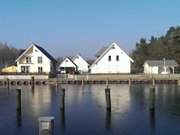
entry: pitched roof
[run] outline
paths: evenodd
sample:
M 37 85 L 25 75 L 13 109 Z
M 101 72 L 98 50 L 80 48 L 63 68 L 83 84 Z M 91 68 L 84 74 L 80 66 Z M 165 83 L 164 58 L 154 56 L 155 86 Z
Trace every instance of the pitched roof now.
M 73 61 L 70 57 L 65 57 L 63 61 L 61 62 L 59 66 L 61 66 L 62 63 L 67 59 L 74 65 L 77 67 L 78 67 Z
M 100 54 L 100 56 L 99 57 L 97 57 L 97 59 L 93 62 L 93 64 L 92 64 L 93 65 L 93 64 L 97 64 L 104 57 L 104 55 L 106 55 L 106 53 L 108 53 L 110 49 L 110 50 L 116 46 L 117 46 L 120 48 L 116 43 L 112 43 L 109 47 L 105 47 L 99 51 L 98 51 L 99 53 L 98 55 Z M 130 60 L 131 62 L 134 62 L 133 59 L 130 58 L 121 48 L 122 52 L 124 52 L 124 54 L 126 54 Z M 100 53 L 101 53 L 101 54 Z
M 97 52 L 95 56 L 98 57 L 105 52 L 108 47 L 104 47 L 102 48 Z
M 51 55 L 43 48 L 42 47 L 35 44 L 33 45 L 35 46 L 45 55 L 51 60 L 54 61 L 56 61 L 52 55 Z
M 56 60 L 52 57 L 54 56 L 52 56 L 43 48 L 33 43 L 29 48 L 25 49 L 21 49 L 18 57 L 16 60 L 17 61 L 20 57 L 24 56 L 22 55 L 28 51 L 26 50 L 28 50 L 33 46 L 34 46 L 40 50 L 43 54 L 51 60 L 56 62 Z
M 164 60 L 147 60 L 144 62 L 151 66 L 164 66 Z M 165 60 L 165 65 L 168 66 L 178 66 L 177 62 L 174 60 Z

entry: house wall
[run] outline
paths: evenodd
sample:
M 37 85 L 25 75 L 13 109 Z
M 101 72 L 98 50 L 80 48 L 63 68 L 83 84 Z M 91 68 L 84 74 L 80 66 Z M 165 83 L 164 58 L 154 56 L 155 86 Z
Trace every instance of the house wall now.
M 149 66 L 146 62 L 144 65 L 144 73 L 147 74 L 158 74 L 159 72 L 159 67 L 157 66 Z
M 29 66 L 29 72 L 32 73 L 37 73 L 38 71 L 38 67 L 42 67 L 43 68 L 43 72 L 46 73 L 50 73 L 51 71 L 51 60 L 45 55 L 37 48 L 34 46 L 32 46 L 32 47 L 25 55 L 21 57 L 19 61 L 17 61 L 17 72 L 21 72 L 21 66 Z M 26 59 L 27 55 L 29 57 L 31 57 L 31 63 L 26 63 Z M 42 57 L 42 63 L 38 63 L 38 57 Z
M 130 73 L 131 69 L 131 63 L 129 57 L 117 46 L 116 45 L 114 49 L 110 49 L 100 60 L 100 61 L 96 63 L 98 64 L 93 64 L 91 67 L 91 73 Z M 116 56 L 119 55 L 119 61 L 116 60 Z M 111 56 L 111 61 L 108 60 L 108 57 Z
M 81 73 L 84 72 L 88 72 L 88 63 L 80 56 L 79 55 L 77 59 L 76 57 L 73 61 L 78 67 L 78 71 Z
M 77 67 L 73 64 L 75 63 L 71 63 L 73 62 L 67 58 L 63 60 L 63 62 L 59 65 L 59 69 L 61 67 L 72 67 L 76 68 Z

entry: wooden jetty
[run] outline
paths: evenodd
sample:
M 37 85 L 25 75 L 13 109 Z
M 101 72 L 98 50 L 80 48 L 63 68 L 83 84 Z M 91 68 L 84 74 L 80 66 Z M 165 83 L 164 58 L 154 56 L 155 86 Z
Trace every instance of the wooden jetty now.
M 95 75 L 89 74 L 85 74 L 83 75 L 66 75 L 66 77 L 62 77 L 61 75 L 56 78 L 29 78 L 25 79 L 15 78 L 5 78 L 1 79 L 0 77 L 0 86 L 3 85 L 7 86 L 7 87 L 11 86 L 26 85 L 40 85 L 59 84 L 75 84 L 79 85 L 92 84 L 106 84 L 108 80 L 108 84 L 126 84 L 130 85 L 135 84 L 152 84 L 153 86 L 156 84 L 178 84 L 176 85 L 180 86 L 180 74 L 168 75 L 143 75 L 145 74 L 137 75 L 129 74 L 125 75 L 119 74 L 109 74 L 101 75 L 103 74 Z

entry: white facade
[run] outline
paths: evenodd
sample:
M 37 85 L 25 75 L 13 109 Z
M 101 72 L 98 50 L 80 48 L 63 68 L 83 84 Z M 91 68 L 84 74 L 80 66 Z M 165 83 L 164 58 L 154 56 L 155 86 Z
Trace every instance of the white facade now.
M 149 64 L 145 62 L 144 65 L 144 73 L 147 74 L 158 74 L 159 72 L 159 67 L 157 66 L 153 66 L 147 65 Z
M 131 62 L 133 62 L 133 60 L 119 47 L 116 43 L 112 43 L 102 54 L 98 57 L 92 65 L 91 64 L 90 70 L 92 74 L 101 73 L 130 73 L 131 71 Z
M 47 51 L 46 54 L 44 54 L 45 50 L 41 47 L 34 44 L 33 44 L 28 48 L 18 57 L 16 61 L 17 65 L 17 72 L 22 73 L 50 73 L 54 72 L 55 65 L 53 60 L 47 56 Z M 41 51 L 44 50 L 44 52 Z
M 179 66 L 178 65 L 176 61 L 174 60 L 165 60 L 165 58 L 162 60 L 147 60 L 145 61 L 143 66 L 144 68 L 144 73 L 147 74 L 169 74 L 173 73 L 173 75 L 175 71 L 175 67 Z
M 89 64 L 82 58 L 82 55 L 81 57 L 78 53 L 77 55 L 72 58 L 74 59 L 72 59 L 75 64 L 76 64 L 78 69 L 76 69 L 80 72 L 78 73 L 84 73 L 88 72 L 88 68 Z
M 67 56 L 61 63 L 58 68 L 58 72 L 59 71 L 62 73 L 72 72 L 76 72 L 77 68 L 76 64 L 69 58 Z

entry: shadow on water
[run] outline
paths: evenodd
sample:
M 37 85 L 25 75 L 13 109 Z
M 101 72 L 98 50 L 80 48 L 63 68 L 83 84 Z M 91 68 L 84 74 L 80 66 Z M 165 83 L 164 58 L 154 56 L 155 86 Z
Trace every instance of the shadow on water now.
M 156 124 L 156 113 L 155 112 L 156 108 L 156 104 L 155 106 L 156 102 L 156 88 L 154 87 L 152 88 L 150 88 L 149 97 L 149 122 L 151 133 L 151 134 L 155 134 Z
M 61 125 L 62 133 L 65 133 L 66 127 L 66 121 L 65 114 L 65 110 L 60 110 L 60 115 L 61 121 L 60 119 Z
M 16 111 L 16 123 L 18 128 L 22 126 L 22 113 L 21 109 L 17 110 Z
M 109 132 L 111 129 L 111 111 L 107 110 L 106 111 L 106 128 Z

